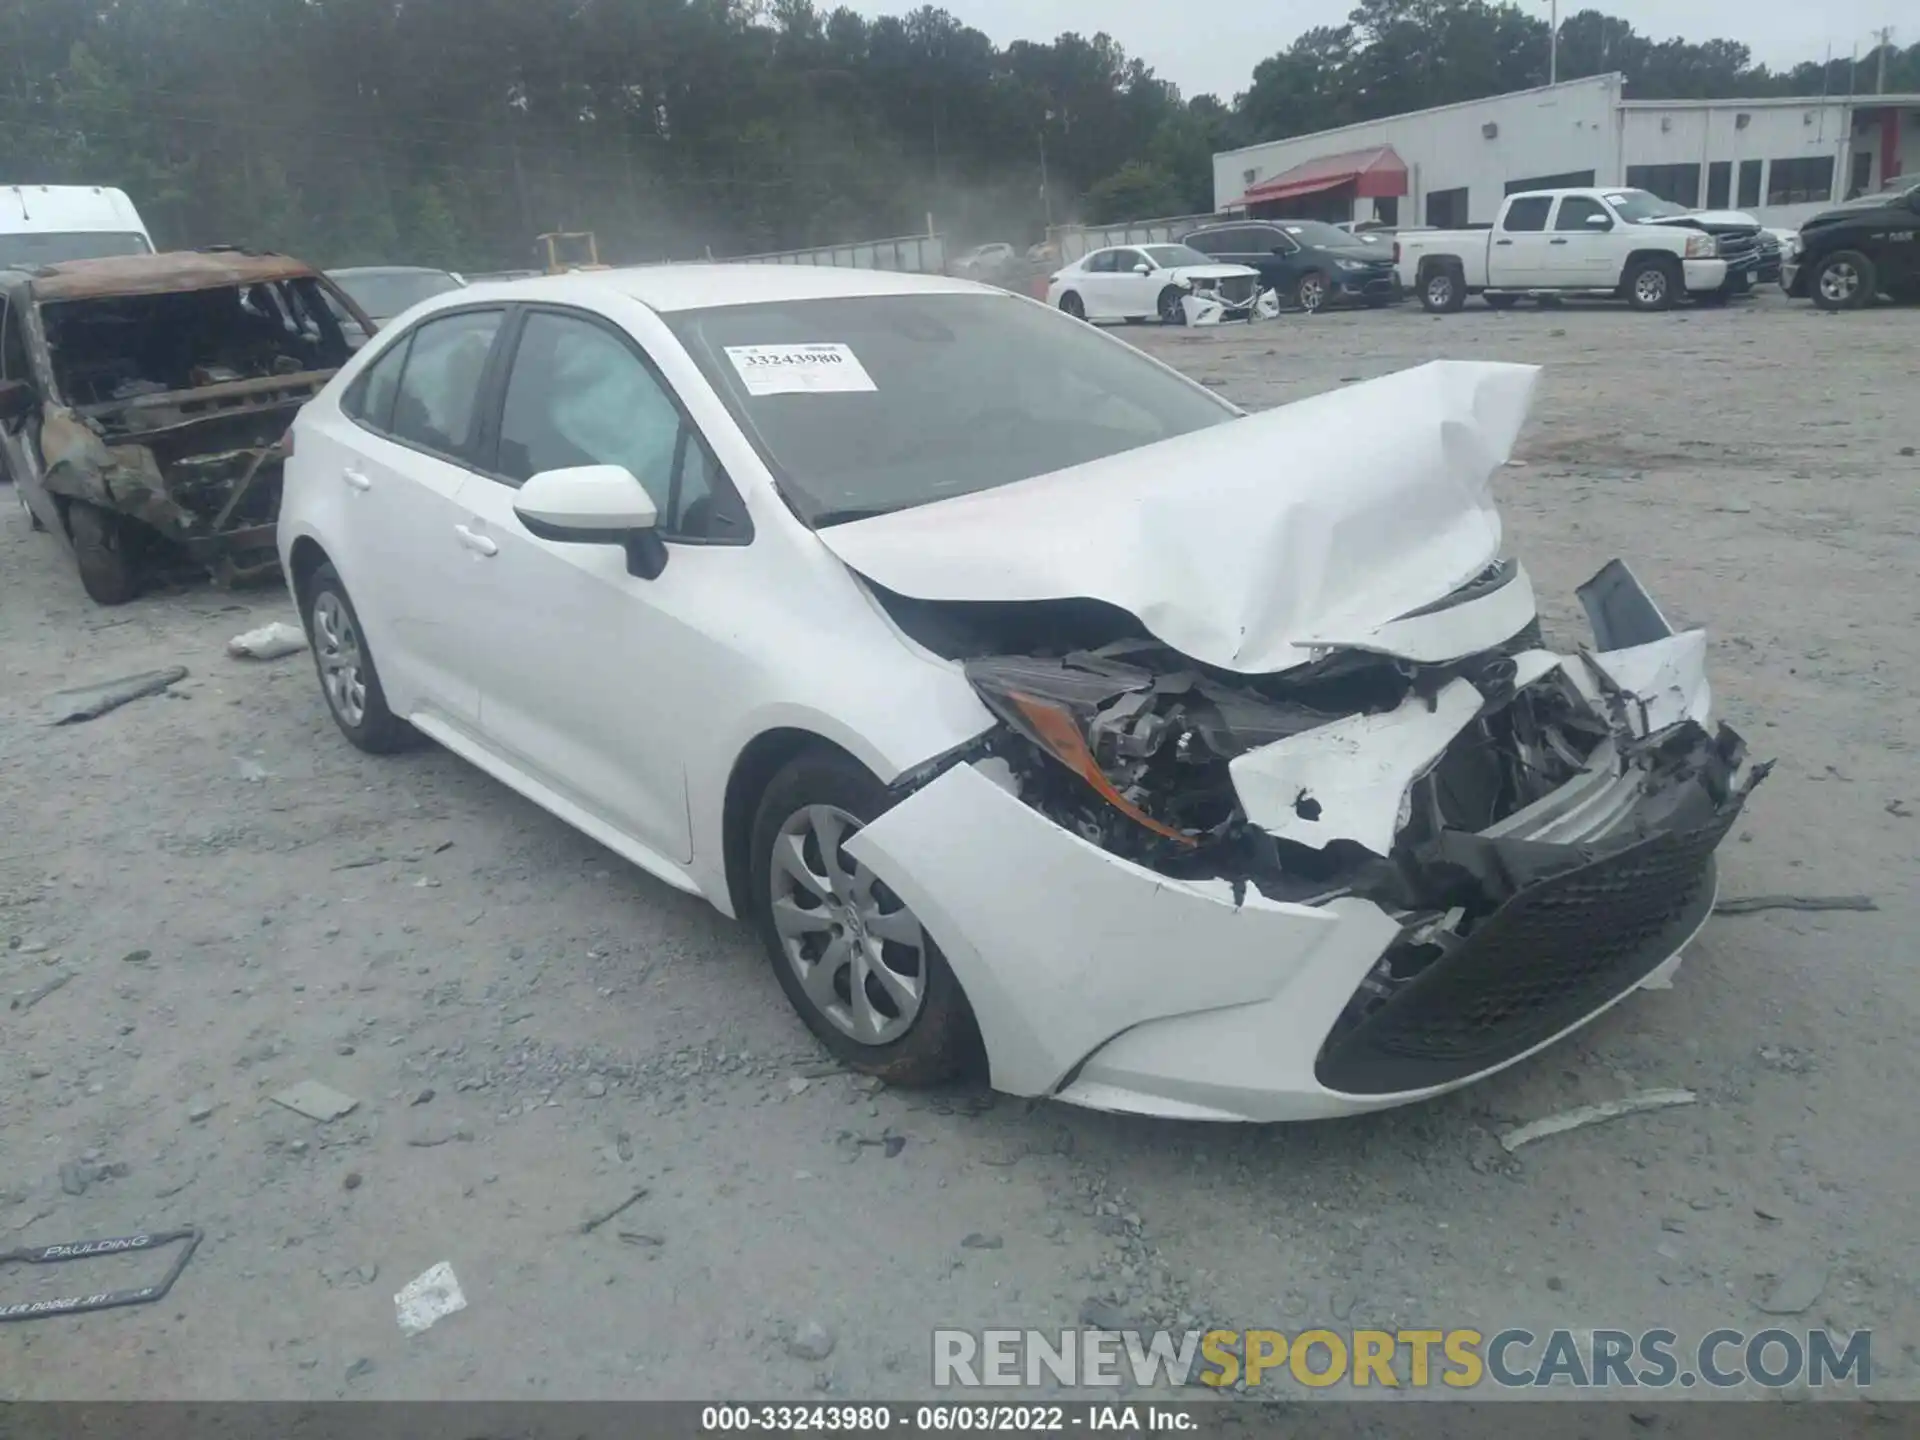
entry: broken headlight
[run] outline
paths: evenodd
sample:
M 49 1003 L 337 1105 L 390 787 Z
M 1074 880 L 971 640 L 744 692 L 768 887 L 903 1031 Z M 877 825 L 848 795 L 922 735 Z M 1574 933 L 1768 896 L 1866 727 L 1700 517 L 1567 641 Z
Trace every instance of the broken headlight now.
M 1099 671 L 1075 670 L 1054 661 L 996 657 L 966 663 L 965 672 L 986 705 L 1015 731 L 1080 778 L 1113 808 L 1155 834 L 1187 846 L 1198 844 L 1197 837 L 1157 820 L 1119 790 L 1100 764 L 1089 741 L 1090 729 L 1114 701 L 1135 693 L 1150 699 L 1154 678 L 1150 673 L 1119 665 L 1103 665 Z

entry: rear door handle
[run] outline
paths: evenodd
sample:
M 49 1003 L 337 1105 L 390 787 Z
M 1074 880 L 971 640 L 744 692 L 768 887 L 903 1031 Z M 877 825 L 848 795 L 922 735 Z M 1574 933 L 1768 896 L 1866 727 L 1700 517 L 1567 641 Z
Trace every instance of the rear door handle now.
M 372 483 L 369 477 L 359 470 L 351 468 L 347 468 L 342 471 L 342 479 L 350 488 L 363 492 L 370 489 Z
M 1557 246 L 1562 246 L 1568 244 L 1567 240 L 1563 238 L 1557 238 L 1550 241 L 1550 244 Z
M 476 532 L 463 525 L 455 525 L 455 530 L 464 546 L 479 555 L 489 557 L 497 554 L 498 546 L 491 538 Z
M 1501 239 L 1494 242 L 1499 246 L 1509 246 L 1514 243 L 1508 239 Z

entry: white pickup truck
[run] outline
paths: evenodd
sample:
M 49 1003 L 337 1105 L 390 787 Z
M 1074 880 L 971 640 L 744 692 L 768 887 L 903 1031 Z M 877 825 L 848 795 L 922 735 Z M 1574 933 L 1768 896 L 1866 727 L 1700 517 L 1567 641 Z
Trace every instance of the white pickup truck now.
M 1483 294 L 1491 307 L 1506 308 L 1523 296 L 1601 295 L 1624 298 L 1635 310 L 1664 310 L 1686 295 L 1719 295 L 1730 273 L 1716 236 L 1698 229 L 1651 222 L 1658 215 L 1671 215 L 1674 208 L 1643 190 L 1623 189 L 1546 189 L 1507 196 L 1492 228 L 1402 231 L 1397 238 L 1398 275 L 1402 286 L 1414 290 L 1431 313 L 1458 311 L 1470 294 Z

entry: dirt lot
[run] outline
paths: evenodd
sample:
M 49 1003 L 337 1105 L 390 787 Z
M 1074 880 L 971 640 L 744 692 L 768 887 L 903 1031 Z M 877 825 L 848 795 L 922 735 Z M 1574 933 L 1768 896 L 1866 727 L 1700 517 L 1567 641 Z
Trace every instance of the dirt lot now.
M 1834 319 L 1772 299 L 1721 312 L 1377 312 L 1128 337 L 1252 407 L 1272 406 L 1438 356 L 1535 361 L 1547 369 L 1520 463 L 1497 477 L 1509 525 L 1563 645 L 1575 636 L 1572 588 L 1615 554 L 1628 557 L 1677 621 L 1711 626 L 1719 710 L 1779 765 L 1723 854 L 1723 892 L 1871 893 L 1879 913 L 1773 913 L 1715 920 L 1667 991 L 1636 995 L 1574 1041 L 1445 1102 L 1352 1122 L 1220 1129 L 1110 1117 L 968 1091 L 930 1095 L 873 1088 L 824 1064 L 745 931 L 652 881 L 442 751 L 373 760 L 336 735 L 304 655 L 262 665 L 225 657 L 228 637 L 293 610 L 280 593 L 176 592 L 107 612 L 86 601 L 65 555 L 0 500 L 0 993 L 20 1003 L 63 975 L 71 982 L 0 1018 L 0 1249 L 198 1224 L 207 1239 L 169 1298 L 147 1307 L 0 1327 L 0 1397 L 923 1396 L 933 1326 L 1071 1326 L 1089 1301 L 1175 1324 L 1673 1328 L 1872 1327 L 1876 1391 L 1920 1395 L 1920 1125 L 1915 1122 L 1920 848 L 1920 415 L 1913 404 L 1914 313 L 1889 310 Z M 1699 1103 L 1547 1139 L 1510 1158 L 1494 1139 L 1503 1126 L 1655 1085 L 1691 1087 Z M 44 726 L 50 691 L 178 663 L 189 680 L 85 725 Z M 142 1283 L 161 1267 L 153 1256 L 0 1274 L 0 1302 Z M 412 1339 L 396 1326 L 394 1292 L 438 1261 L 455 1269 L 469 1306 Z M 358 1098 L 351 1115 L 316 1125 L 266 1098 L 306 1078 Z M 1789 1271 L 1819 1292 L 1798 1317 L 1766 1316 L 1756 1302 Z M 644 1189 L 644 1197 L 588 1234 L 581 1225 Z

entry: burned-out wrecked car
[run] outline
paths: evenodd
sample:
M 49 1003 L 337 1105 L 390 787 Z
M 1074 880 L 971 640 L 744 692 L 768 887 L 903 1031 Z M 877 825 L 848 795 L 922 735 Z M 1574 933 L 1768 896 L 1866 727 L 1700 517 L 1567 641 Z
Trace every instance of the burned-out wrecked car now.
M 279 534 L 328 704 L 349 741 L 378 752 L 421 730 L 665 881 L 757 924 L 778 980 L 814 1033 L 850 1064 L 904 1083 L 940 1079 L 979 1043 L 997 1088 L 1109 1109 L 1211 1119 L 1274 1120 L 1374 1109 L 1436 1094 L 1511 1064 L 1593 1018 L 1677 960 L 1715 900 L 1714 853 L 1760 776 L 1736 733 L 1712 725 L 1703 633 L 1674 630 L 1624 565 L 1609 564 L 1582 593 L 1595 633 L 1582 647 L 1549 648 L 1526 571 L 1507 554 L 1490 489 L 1521 429 L 1536 373 L 1522 366 L 1437 363 L 1251 417 L 1122 342 L 1034 302 L 961 280 L 804 268 L 703 266 L 578 274 L 475 288 L 427 302 L 361 352 L 296 421 Z
M 66 262 L 29 270 L 0 270 L 0 469 L 11 477 L 36 524 L 70 543 L 88 595 L 102 604 L 120 603 L 135 595 L 144 575 L 173 563 L 194 562 L 228 584 L 277 571 L 273 542 L 284 438 L 296 410 L 325 384 L 350 351 L 327 298 L 359 313 L 306 265 L 282 256 L 206 250 Z

